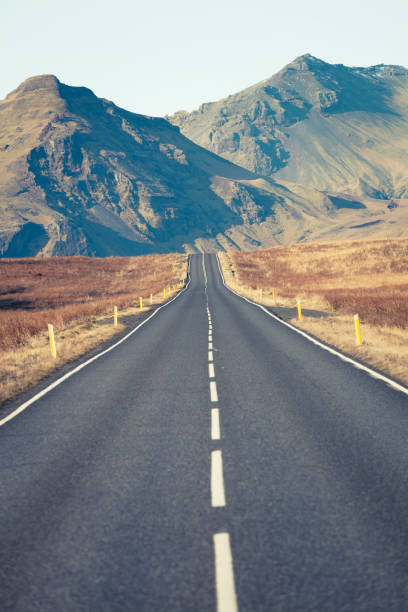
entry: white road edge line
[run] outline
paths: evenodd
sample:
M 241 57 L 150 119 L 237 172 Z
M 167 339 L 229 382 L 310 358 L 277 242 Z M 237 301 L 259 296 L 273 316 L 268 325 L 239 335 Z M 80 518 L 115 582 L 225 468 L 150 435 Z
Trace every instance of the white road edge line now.
M 228 290 L 247 302 L 263 310 L 266 314 L 274 319 L 278 322 L 294 331 L 322 349 L 338 357 L 342 360 L 367 373 L 373 378 L 384 382 L 395 390 L 399 391 L 408 396 L 408 388 L 382 374 L 381 374 L 345 355 L 339 351 L 332 348 L 324 344 L 298 328 L 287 322 L 281 319 L 269 311 L 263 306 L 245 297 L 240 295 L 232 289 L 226 285 L 217 254 L 217 261 L 222 280 L 224 285 Z
M 183 289 L 173 298 L 164 304 L 155 309 L 151 315 L 144 320 L 120 340 L 100 353 L 89 359 L 72 370 L 68 372 L 31 398 L 22 404 L 7 416 L 0 420 L 0 427 L 4 425 L 11 420 L 24 411 L 31 405 L 79 371 L 85 367 L 116 348 L 117 347 L 124 342 L 144 325 L 161 310 L 177 299 L 180 295 L 186 291 L 191 281 L 190 275 L 191 257 L 189 257 L 188 270 L 188 281 Z
M 218 396 L 216 382 L 214 381 L 210 381 L 210 394 L 211 402 L 218 402 Z
M 212 507 L 224 507 L 226 504 L 223 472 L 222 451 L 220 450 L 211 451 L 211 503 Z
M 208 351 L 208 361 L 211 362 L 213 361 L 213 353 L 212 351 Z
M 214 364 L 209 362 L 208 367 L 209 378 L 215 378 Z
M 213 350 L 213 343 L 211 342 L 208 343 L 208 348 L 209 350 Z
M 222 532 L 214 535 L 215 574 L 217 607 L 217 612 L 238 612 L 238 607 L 235 586 L 232 555 L 230 544 L 230 537 L 228 533 Z
M 211 409 L 211 439 L 214 440 L 220 440 L 220 427 L 219 410 L 218 408 L 215 408 Z

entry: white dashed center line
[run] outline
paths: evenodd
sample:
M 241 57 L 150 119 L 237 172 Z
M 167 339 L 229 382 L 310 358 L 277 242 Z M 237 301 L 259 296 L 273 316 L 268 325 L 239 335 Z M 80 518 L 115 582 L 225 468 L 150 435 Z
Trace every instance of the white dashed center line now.
M 230 537 L 228 533 L 216 533 L 214 537 L 215 567 L 216 583 L 217 612 L 237 612 L 238 610 L 233 568 L 233 564 L 230 543 Z
M 217 408 L 213 408 L 215 409 L 211 409 L 211 439 L 214 440 L 219 440 L 220 438 L 220 426 L 219 409 Z
M 211 452 L 211 501 L 212 507 L 222 507 L 226 505 L 225 492 L 224 486 L 223 471 L 222 454 L 221 450 L 216 450 Z
M 210 381 L 210 396 L 211 402 L 218 402 L 218 396 L 216 382 L 214 381 Z
M 225 532 L 221 532 L 213 534 L 216 589 L 217 612 L 238 612 L 233 565 L 229 534 Z M 226 507 L 226 501 L 223 471 L 222 450 L 213 450 L 211 454 L 211 507 Z M 208 367 L 210 398 L 212 403 L 218 403 L 218 395 L 215 377 L 213 346 L 213 330 L 211 313 L 209 307 L 207 287 L 208 283 L 203 253 L 202 258 L 202 264 L 205 282 L 206 308 L 208 319 Z M 220 413 L 219 408 L 211 408 L 211 440 L 216 441 L 221 440 L 220 429 Z

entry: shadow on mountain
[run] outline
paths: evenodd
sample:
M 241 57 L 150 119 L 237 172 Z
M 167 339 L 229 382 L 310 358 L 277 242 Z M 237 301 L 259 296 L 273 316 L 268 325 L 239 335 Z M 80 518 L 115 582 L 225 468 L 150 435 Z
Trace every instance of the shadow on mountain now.
M 28 222 L 13 236 L 6 250 L 2 253 L 1 257 L 6 258 L 28 257 L 37 255 L 39 251 L 45 247 L 48 242 L 49 237 L 43 226 L 32 222 Z
M 328 197 L 336 209 L 342 209 L 344 208 L 349 209 L 365 209 L 366 207 L 362 202 L 350 200 L 329 195 L 326 197 Z

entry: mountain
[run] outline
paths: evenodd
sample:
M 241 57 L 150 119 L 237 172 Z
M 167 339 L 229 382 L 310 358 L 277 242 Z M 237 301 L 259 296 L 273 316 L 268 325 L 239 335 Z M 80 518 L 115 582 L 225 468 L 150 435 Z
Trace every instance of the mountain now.
M 97 97 L 86 87 L 69 87 L 50 74 L 30 78 L 0 102 L 0 257 L 64 255 L 133 255 L 157 252 L 232 249 L 251 249 L 302 240 L 359 237 L 377 235 L 401 235 L 406 227 L 405 210 L 396 204 L 385 206 L 380 200 L 332 193 L 261 175 L 231 162 L 196 144 L 165 119 L 148 117 L 121 109 L 111 102 Z
M 168 118 L 190 139 L 211 151 L 249 170 L 266 176 L 311 186 L 317 189 L 360 198 L 370 198 L 393 201 L 408 197 L 408 70 L 400 66 L 377 65 L 368 68 L 348 67 L 341 64 L 332 65 L 308 54 L 298 58 L 272 77 L 242 91 L 217 102 L 203 104 L 198 110 L 191 113 L 181 111 Z
M 213 250 L 221 248 L 249 248 L 272 245 L 283 238 L 294 241 L 302 234 L 308 219 L 324 218 L 330 204 L 320 192 L 313 193 L 315 204 L 303 197 L 301 191 L 293 192 L 286 186 L 264 179 L 213 154 L 191 142 L 166 120 L 139 115 L 123 110 L 107 100 L 97 98 L 88 88 L 63 85 L 55 76 L 45 75 L 28 79 L 0 103 L 0 252 L 3 257 L 38 255 L 130 255 L 177 250 Z

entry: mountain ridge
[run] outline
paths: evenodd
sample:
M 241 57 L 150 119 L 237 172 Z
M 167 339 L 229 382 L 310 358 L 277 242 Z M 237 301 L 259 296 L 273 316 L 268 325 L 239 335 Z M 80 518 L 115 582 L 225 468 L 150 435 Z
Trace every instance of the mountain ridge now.
M 320 218 L 323 223 L 331 202 L 322 194 L 314 192 L 314 203 L 304 199 L 299 189 L 296 194 L 289 187 L 258 176 L 198 146 L 183 136 L 178 129 L 164 119 L 138 115 L 117 107 L 114 103 L 98 97 L 88 88 L 67 86 L 52 75 L 42 75 L 26 80 L 0 103 L 0 250 L 3 256 L 36 255 L 123 255 L 176 250 L 216 250 L 220 248 L 251 248 L 262 245 L 270 246 L 283 238 L 296 239 L 303 231 L 304 219 Z
M 250 249 L 303 240 L 324 240 L 380 235 L 403 236 L 405 213 L 402 199 L 381 201 L 369 195 L 340 192 L 335 189 L 319 190 L 309 184 L 302 184 L 246 169 L 195 143 L 165 119 L 132 113 L 103 98 L 98 98 L 89 88 L 64 85 L 53 75 L 40 75 L 24 81 L 0 103 L 0 257 L 39 255 L 131 255 L 169 251 L 213 251 L 221 249 Z M 308 111 L 307 100 L 299 101 L 293 95 L 281 110 L 289 123 Z M 262 104 L 257 111 L 262 118 Z
M 273 76 L 219 101 L 201 105 L 198 110 L 190 113 L 182 111 L 166 118 L 173 123 L 189 138 L 212 151 L 254 172 L 274 178 L 312 186 L 319 190 L 336 191 L 352 196 L 388 199 L 406 197 L 408 192 L 408 70 L 401 66 L 382 64 L 366 68 L 331 64 L 307 54 L 297 58 Z

